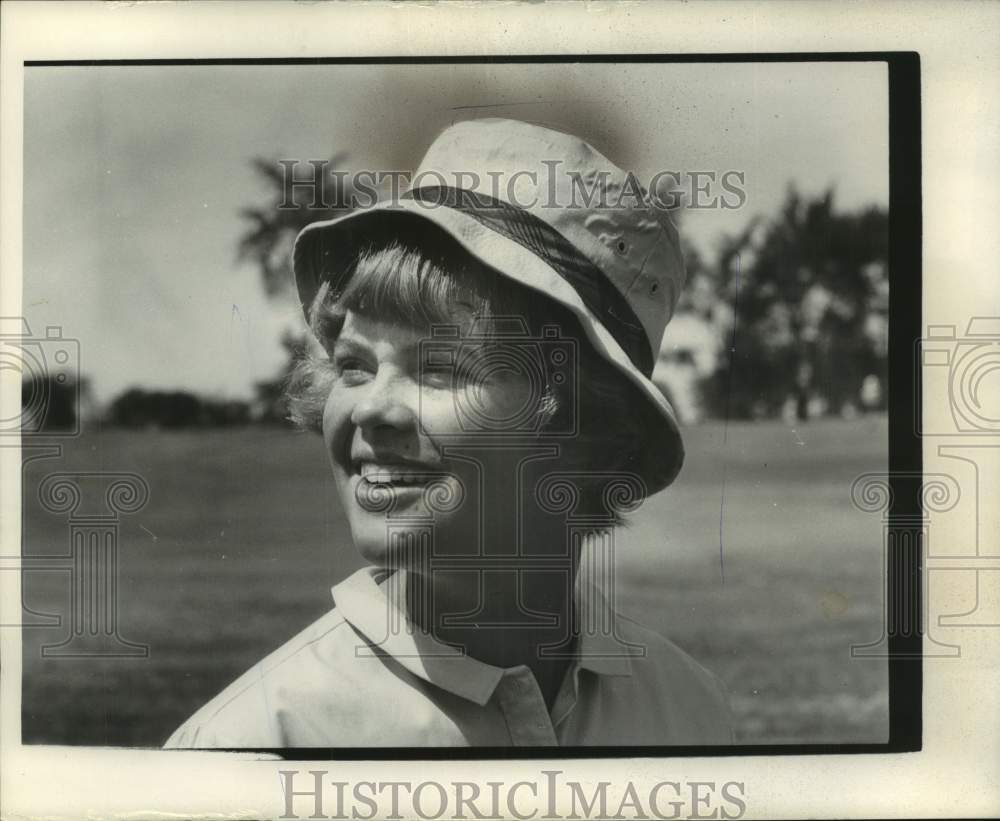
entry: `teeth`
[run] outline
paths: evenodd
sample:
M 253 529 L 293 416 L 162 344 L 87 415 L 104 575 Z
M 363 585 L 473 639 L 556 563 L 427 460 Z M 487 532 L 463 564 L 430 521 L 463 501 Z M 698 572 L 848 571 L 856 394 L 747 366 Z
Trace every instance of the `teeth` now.
M 360 467 L 360 474 L 365 481 L 376 484 L 425 484 L 434 478 L 435 474 L 420 471 L 410 468 L 398 466 L 389 467 L 370 463 L 362 463 Z

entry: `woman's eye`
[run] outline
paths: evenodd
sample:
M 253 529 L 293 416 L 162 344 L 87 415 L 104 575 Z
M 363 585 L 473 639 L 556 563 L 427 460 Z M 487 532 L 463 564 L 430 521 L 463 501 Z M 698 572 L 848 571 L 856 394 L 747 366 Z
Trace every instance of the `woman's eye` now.
M 430 366 L 425 366 L 421 371 L 420 376 L 420 380 L 422 384 L 434 387 L 448 387 L 454 382 L 455 378 L 454 370 L 449 368 Z
M 446 367 L 425 367 L 421 373 L 421 383 L 429 387 L 442 388 L 463 388 L 482 382 L 481 375 L 476 371 L 462 367 L 448 366 Z
M 334 365 L 337 375 L 349 381 L 357 381 L 366 379 L 372 372 L 370 366 L 366 363 L 358 359 L 350 358 L 334 359 Z

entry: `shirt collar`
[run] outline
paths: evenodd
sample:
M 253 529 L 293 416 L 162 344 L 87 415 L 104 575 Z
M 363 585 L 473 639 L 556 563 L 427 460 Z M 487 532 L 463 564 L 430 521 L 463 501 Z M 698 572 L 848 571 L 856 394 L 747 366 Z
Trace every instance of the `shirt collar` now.
M 390 571 L 382 568 L 365 567 L 332 588 L 335 604 L 344 618 L 378 652 L 385 652 L 410 672 L 422 679 L 482 706 L 488 703 L 506 670 L 477 660 L 454 647 L 437 641 L 433 636 L 413 625 L 406 615 L 406 570 Z M 570 675 L 576 676 L 577 668 L 586 669 L 599 675 L 631 676 L 630 655 L 644 655 L 644 648 L 623 643 L 616 635 L 617 614 L 611 609 L 603 593 L 596 585 L 583 583 L 578 576 L 575 600 L 581 631 Z M 356 652 L 362 656 L 368 648 L 359 648 Z

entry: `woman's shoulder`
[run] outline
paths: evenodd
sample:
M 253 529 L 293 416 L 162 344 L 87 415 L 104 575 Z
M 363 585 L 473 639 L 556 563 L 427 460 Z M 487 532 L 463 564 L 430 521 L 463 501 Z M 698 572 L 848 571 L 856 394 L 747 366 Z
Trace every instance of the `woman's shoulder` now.
M 644 646 L 651 658 L 655 659 L 669 668 L 677 670 L 679 674 L 692 676 L 702 681 L 716 681 L 717 676 L 676 643 L 657 630 L 629 617 L 618 613 L 616 623 L 621 637 L 629 642 Z
M 713 717 L 727 737 L 723 743 L 731 741 L 731 717 L 728 691 L 720 677 L 697 660 L 680 646 L 656 630 L 628 617 L 619 614 L 616 622 L 620 638 L 636 649 L 631 664 L 632 674 L 639 685 L 656 693 L 662 704 L 683 705 L 684 711 L 704 717 Z
M 165 746 L 180 748 L 203 747 L 279 747 L 284 745 L 283 733 L 276 715 L 275 695 L 295 688 L 298 682 L 314 681 L 354 650 L 355 634 L 338 610 L 333 608 L 244 673 L 201 707 L 170 736 Z

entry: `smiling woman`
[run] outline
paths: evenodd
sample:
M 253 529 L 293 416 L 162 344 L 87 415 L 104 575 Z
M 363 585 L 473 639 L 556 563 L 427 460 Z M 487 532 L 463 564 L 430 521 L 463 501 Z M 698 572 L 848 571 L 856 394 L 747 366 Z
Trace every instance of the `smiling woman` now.
M 368 247 L 342 278 L 347 284 L 340 293 L 324 282 L 310 310 L 312 331 L 323 351 L 305 356 L 293 372 L 288 389 L 292 419 L 307 429 L 321 430 L 325 409 L 344 387 L 363 380 L 374 363 L 370 349 L 360 355 L 352 335 L 343 333 L 347 316 L 381 322 L 385 329 L 408 330 L 412 338 L 406 346 L 410 376 L 428 390 L 422 396 L 440 398 L 439 390 L 448 388 L 457 418 L 451 424 L 465 424 L 478 437 L 491 434 L 553 433 L 560 439 L 563 464 L 585 471 L 608 470 L 631 471 L 656 478 L 668 459 L 642 466 L 647 459 L 646 433 L 658 421 L 627 383 L 587 345 L 578 321 L 570 311 L 482 265 L 434 226 L 420 226 L 421 239 L 414 235 L 412 220 L 399 226 L 382 246 Z M 554 364 L 543 356 L 524 362 L 525 341 L 546 340 L 545 332 L 557 333 L 572 346 L 565 363 Z M 461 356 L 419 360 L 420 342 L 433 343 L 433 332 L 455 328 L 461 340 Z M 599 515 L 606 503 L 585 491 L 584 507 Z M 421 405 L 421 422 L 427 425 L 431 404 Z M 437 349 L 431 344 L 424 344 L 426 355 Z
M 294 270 L 305 313 L 323 353 L 302 360 L 290 384 L 293 414 L 302 425 L 321 431 L 355 547 L 371 565 L 333 589 L 336 608 L 212 700 L 171 737 L 168 746 L 200 747 L 608 745 L 725 744 L 732 741 L 726 701 L 717 679 L 662 636 L 618 615 L 608 601 L 613 527 L 649 493 L 670 484 L 684 453 L 671 409 L 650 381 L 652 358 L 684 277 L 676 236 L 668 217 L 647 203 L 595 213 L 577 207 L 533 212 L 474 192 L 438 189 L 413 191 L 402 212 L 376 209 L 309 226 L 297 239 Z M 621 185 L 625 174 L 577 138 L 514 121 L 485 120 L 459 124 L 440 135 L 425 160 L 506 163 L 509 170 L 562 157 L 561 174 L 587 172 L 611 188 Z

